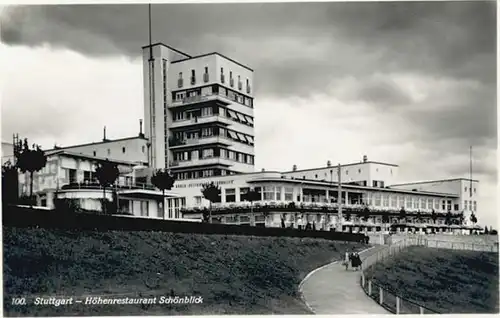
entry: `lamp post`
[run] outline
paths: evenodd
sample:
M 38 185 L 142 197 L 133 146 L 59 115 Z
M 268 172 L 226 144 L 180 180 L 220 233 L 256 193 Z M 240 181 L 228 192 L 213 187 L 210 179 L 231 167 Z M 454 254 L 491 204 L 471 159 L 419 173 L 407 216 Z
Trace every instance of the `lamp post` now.
M 341 192 L 342 188 L 341 181 L 341 166 L 339 162 L 338 167 L 338 188 L 337 186 L 338 194 L 337 200 L 338 208 L 338 221 L 337 230 L 340 232 L 342 232 L 342 205 Z

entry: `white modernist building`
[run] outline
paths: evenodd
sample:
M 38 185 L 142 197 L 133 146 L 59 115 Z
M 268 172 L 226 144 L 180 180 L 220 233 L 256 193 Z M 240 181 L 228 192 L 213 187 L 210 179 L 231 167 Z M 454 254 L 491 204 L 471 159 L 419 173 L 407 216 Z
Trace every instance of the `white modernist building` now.
M 113 197 L 110 190 L 109 200 L 116 200 L 121 210 L 132 215 L 170 219 L 200 219 L 206 216 L 209 203 L 201 194 L 202 185 L 212 182 L 220 187 L 222 194 L 210 213 L 214 222 L 261 226 L 307 227 L 325 230 L 341 227 L 344 231 L 384 232 L 389 230 L 426 232 L 447 231 L 467 231 L 473 228 L 470 216 L 478 211 L 478 181 L 463 178 L 398 184 L 398 165 L 371 161 L 365 156 L 357 163 L 332 166 L 329 160 L 324 167 L 299 170 L 296 166 L 286 172 L 268 171 L 254 172 L 254 121 L 253 70 L 246 66 L 218 53 L 192 56 L 160 43 L 143 48 L 144 88 L 144 132 L 141 119 L 138 136 L 115 140 L 106 139 L 106 131 L 102 141 L 88 144 L 54 148 L 46 152 L 49 158 L 46 169 L 34 175 L 36 192 L 39 204 L 53 207 L 54 192 L 60 198 L 78 198 L 86 206 L 97 205 L 97 194 L 89 189 L 97 186 L 92 174 L 96 163 L 106 159 L 114 162 L 120 167 L 122 174 L 114 190 L 118 198 Z M 174 187 L 163 202 L 160 191 L 152 186 L 149 178 L 155 169 L 169 168 L 176 178 Z M 243 200 L 243 194 L 252 188 L 260 194 L 259 200 L 250 203 Z M 22 176 L 23 191 L 27 192 L 27 179 Z

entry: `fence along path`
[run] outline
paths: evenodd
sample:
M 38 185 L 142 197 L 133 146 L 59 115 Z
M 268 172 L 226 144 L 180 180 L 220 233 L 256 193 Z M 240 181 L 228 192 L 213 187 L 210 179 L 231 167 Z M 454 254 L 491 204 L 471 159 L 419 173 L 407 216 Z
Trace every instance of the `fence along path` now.
M 383 246 L 364 260 L 364 268 L 359 278 L 359 282 L 363 291 L 383 308 L 392 313 L 397 314 L 439 314 L 439 312 L 427 307 L 423 304 L 419 304 L 409 299 L 402 297 L 400 293 L 389 289 L 375 282 L 371 279 L 373 272 L 373 265 L 394 256 L 410 246 L 424 246 L 432 248 L 444 248 L 458 250 L 469 250 L 491 252 L 498 252 L 498 243 L 482 244 L 467 242 L 446 241 L 429 239 L 424 237 L 413 237 L 400 240 L 389 246 Z
M 390 314 L 387 310 L 381 307 L 367 297 L 357 283 L 361 272 L 352 270 L 346 271 L 344 266 L 339 262 L 333 262 L 317 270 L 304 280 L 300 288 L 303 298 L 310 310 L 316 314 Z M 361 252 L 360 255 L 364 260 L 379 250 L 386 247 L 379 245 Z

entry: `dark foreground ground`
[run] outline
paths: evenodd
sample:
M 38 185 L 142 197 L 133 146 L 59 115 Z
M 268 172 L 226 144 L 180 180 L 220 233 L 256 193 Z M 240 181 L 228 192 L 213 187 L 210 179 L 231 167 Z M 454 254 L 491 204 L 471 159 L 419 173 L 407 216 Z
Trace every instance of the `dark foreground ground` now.
M 308 313 L 297 292 L 298 285 L 308 272 L 333 260 L 341 259 L 346 249 L 367 247 L 356 243 L 335 242 L 319 239 L 249 237 L 239 236 L 176 234 L 160 232 L 79 231 L 36 229 L 23 229 L 3 227 L 4 277 L 4 314 L 10 316 L 141 315 L 220 314 L 304 314 Z M 58 307 L 51 305 L 35 306 L 34 301 L 36 297 L 60 296 L 83 300 L 85 296 L 100 295 L 107 298 L 167 297 L 171 294 L 177 296 L 200 296 L 204 299 L 202 304 L 176 305 L 159 304 L 153 305 L 92 305 L 76 304 Z M 12 305 L 13 297 L 26 297 L 26 305 Z
M 407 298 L 415 301 L 441 313 L 499 313 L 499 294 L 498 253 L 492 253 L 419 247 L 410 247 L 407 251 L 403 252 L 394 258 L 374 266 L 374 276 L 377 282 L 395 291 Z

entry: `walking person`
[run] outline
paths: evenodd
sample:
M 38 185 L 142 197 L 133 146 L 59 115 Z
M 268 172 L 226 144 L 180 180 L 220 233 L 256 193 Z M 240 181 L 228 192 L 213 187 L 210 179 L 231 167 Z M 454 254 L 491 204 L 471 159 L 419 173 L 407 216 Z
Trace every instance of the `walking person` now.
M 362 269 L 362 262 L 360 257 L 358 253 L 354 253 L 356 254 L 353 257 L 354 261 L 352 262 L 355 264 L 352 266 L 356 268 L 356 270 L 361 269 Z
M 345 270 L 347 271 L 349 266 L 350 256 L 350 254 L 347 250 L 345 253 L 345 257 L 343 263 L 344 267 L 345 265 Z

